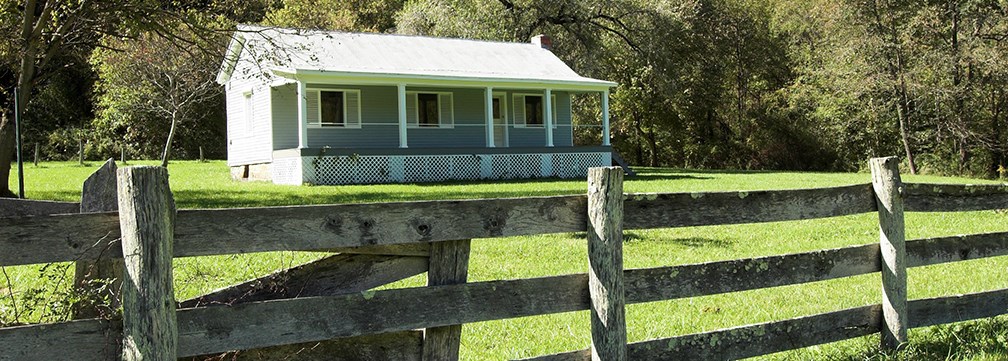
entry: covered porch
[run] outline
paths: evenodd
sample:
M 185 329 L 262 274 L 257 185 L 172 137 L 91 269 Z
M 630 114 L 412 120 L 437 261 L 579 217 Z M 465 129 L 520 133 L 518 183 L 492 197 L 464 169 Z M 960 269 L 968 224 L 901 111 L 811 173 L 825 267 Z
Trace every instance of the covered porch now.
M 359 129 L 367 127 L 395 128 L 397 141 L 394 146 L 403 149 L 415 147 L 411 142 L 411 133 L 441 128 L 457 129 L 471 138 L 473 128 L 480 127 L 480 144 L 487 148 L 512 147 L 510 130 L 520 127 L 522 132 L 540 133 L 544 136 L 536 144 L 522 143 L 513 145 L 528 147 L 573 146 L 572 140 L 555 141 L 558 126 L 564 127 L 569 134 L 573 130 L 570 112 L 570 94 L 597 94 L 600 98 L 600 133 L 602 146 L 610 146 L 609 88 L 616 83 L 600 81 L 524 81 L 472 78 L 399 76 L 387 74 L 352 74 L 322 71 L 293 70 L 275 72 L 293 82 L 297 91 L 297 149 L 345 146 L 338 144 L 317 143 L 309 133 L 321 128 L 311 122 L 314 115 L 309 103 L 315 88 L 328 86 L 341 87 L 378 87 L 395 91 L 389 92 L 382 91 L 383 107 L 395 107 L 394 119 L 384 117 L 376 120 L 358 113 L 355 123 L 346 124 Z M 451 120 L 436 124 L 425 124 L 423 114 L 418 114 L 418 93 L 449 95 L 463 91 L 470 94 L 480 94 L 480 100 L 439 98 L 440 102 L 449 101 L 447 109 L 453 113 Z M 557 124 L 557 93 L 566 95 L 567 115 L 566 124 Z M 454 115 L 455 104 L 478 106 L 479 115 L 462 117 Z M 519 100 L 523 106 L 541 105 L 542 111 L 533 117 L 520 112 Z M 357 90 L 358 103 L 363 95 Z M 382 147 L 389 147 L 393 144 L 383 143 Z M 367 105 L 358 105 L 363 109 L 368 109 Z M 425 149 L 431 146 L 419 144 Z
M 272 182 L 279 184 L 350 184 L 428 182 L 458 180 L 537 178 L 555 177 L 564 178 L 584 177 L 590 167 L 612 165 L 609 122 L 609 82 L 594 84 L 532 81 L 526 82 L 485 79 L 440 79 L 411 77 L 399 79 L 393 75 L 377 74 L 372 78 L 349 74 L 317 73 L 299 70 L 286 75 L 296 88 L 297 147 L 275 147 L 272 157 Z M 597 94 L 600 98 L 600 120 L 593 126 L 601 132 L 601 144 L 589 146 L 574 146 L 571 94 Z M 313 115 L 319 105 L 309 103 L 327 89 L 339 89 L 356 97 L 357 114 L 343 115 L 347 120 L 341 126 L 319 126 L 321 115 Z M 423 94 L 437 95 L 438 123 L 425 124 L 419 97 Z

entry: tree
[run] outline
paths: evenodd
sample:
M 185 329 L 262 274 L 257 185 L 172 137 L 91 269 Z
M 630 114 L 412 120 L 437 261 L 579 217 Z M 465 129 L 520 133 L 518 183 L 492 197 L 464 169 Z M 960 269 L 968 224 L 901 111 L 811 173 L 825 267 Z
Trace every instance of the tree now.
M 155 0 L 92 0 L 68 1 L 46 0 L 0 0 L 0 32 L 11 41 L 0 48 L 0 154 L 0 179 L 9 179 L 14 147 L 13 113 L 14 109 L 13 88 L 18 88 L 21 95 L 19 108 L 25 109 L 35 95 L 36 87 L 65 66 L 84 63 L 91 50 L 95 48 L 104 36 L 128 38 L 138 30 L 149 30 L 171 38 L 172 33 L 163 27 L 166 18 L 179 18 L 180 14 L 172 1 L 163 3 Z M 0 196 L 14 197 L 6 181 L 0 185 Z
M 175 46 L 170 40 L 152 33 L 145 33 L 128 41 L 109 39 L 104 43 L 105 47 L 96 52 L 93 59 L 100 77 L 99 116 L 97 120 L 99 128 L 121 133 L 129 141 L 143 149 L 149 148 L 154 134 L 163 135 L 164 143 L 160 158 L 163 166 L 167 166 L 180 123 L 185 125 L 186 135 L 194 135 L 215 127 L 200 125 L 203 121 L 222 123 L 222 90 L 215 80 L 218 65 L 223 52 L 201 51 L 196 48 L 223 49 L 221 39 L 201 39 L 181 28 L 175 34 L 193 43 L 214 42 L 218 44 L 192 47 L 188 49 Z
M 395 29 L 395 14 L 404 6 L 405 0 L 378 0 L 356 1 L 334 0 L 282 0 L 277 7 L 266 14 L 264 21 L 265 25 L 289 27 L 334 30 L 376 32 L 388 32 Z

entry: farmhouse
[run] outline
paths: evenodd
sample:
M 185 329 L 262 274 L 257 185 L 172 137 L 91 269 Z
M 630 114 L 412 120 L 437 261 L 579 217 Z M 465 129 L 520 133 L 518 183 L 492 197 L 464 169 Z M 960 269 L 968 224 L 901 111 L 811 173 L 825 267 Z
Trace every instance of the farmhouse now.
M 539 35 L 526 44 L 396 35 L 352 33 L 240 26 L 233 36 L 217 80 L 226 87 L 228 164 L 234 178 L 269 180 L 279 184 L 347 184 L 438 181 L 456 179 L 488 179 L 585 176 L 588 167 L 611 165 L 608 120 L 608 91 L 616 83 L 579 76 L 549 50 L 549 40 Z M 601 95 L 602 144 L 595 146 L 574 146 L 571 101 L 573 94 Z

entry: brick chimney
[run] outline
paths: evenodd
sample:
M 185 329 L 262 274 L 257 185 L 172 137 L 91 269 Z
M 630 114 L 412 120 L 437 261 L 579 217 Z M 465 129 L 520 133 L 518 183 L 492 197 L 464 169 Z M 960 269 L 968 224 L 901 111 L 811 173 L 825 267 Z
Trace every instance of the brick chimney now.
M 539 46 L 544 49 L 548 50 L 552 50 L 553 45 L 551 37 L 541 34 L 531 37 L 531 43 Z

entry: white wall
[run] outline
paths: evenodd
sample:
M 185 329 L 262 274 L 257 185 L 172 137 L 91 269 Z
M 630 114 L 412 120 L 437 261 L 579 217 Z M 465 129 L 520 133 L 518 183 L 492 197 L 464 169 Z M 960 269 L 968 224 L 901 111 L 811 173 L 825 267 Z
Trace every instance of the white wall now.
M 272 142 L 271 105 L 270 88 L 259 73 L 256 67 L 245 58 L 246 54 L 243 52 L 229 81 L 226 85 L 227 129 L 228 166 L 233 166 L 251 164 L 272 162 Z M 253 116 L 250 124 L 246 117 L 245 94 L 251 92 L 252 111 Z

